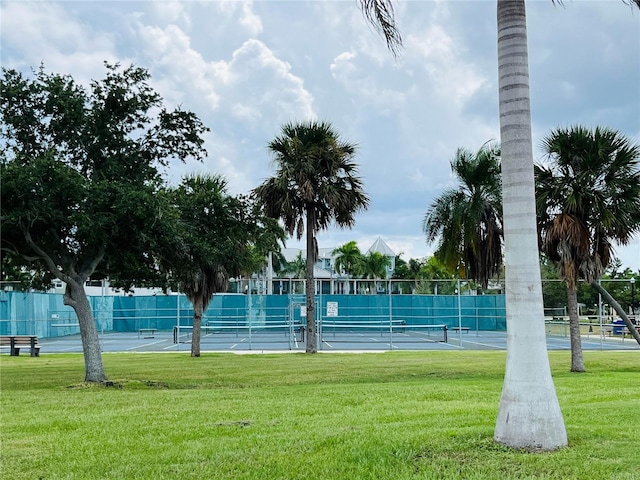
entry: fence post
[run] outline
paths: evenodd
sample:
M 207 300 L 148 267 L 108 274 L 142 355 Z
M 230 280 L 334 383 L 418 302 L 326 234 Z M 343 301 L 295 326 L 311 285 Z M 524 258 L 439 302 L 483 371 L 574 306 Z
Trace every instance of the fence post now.
M 458 323 L 459 341 L 459 345 L 462 349 L 462 337 L 461 304 L 461 286 L 460 279 L 458 279 L 457 282 L 457 289 L 458 297 L 457 295 L 458 303 Z

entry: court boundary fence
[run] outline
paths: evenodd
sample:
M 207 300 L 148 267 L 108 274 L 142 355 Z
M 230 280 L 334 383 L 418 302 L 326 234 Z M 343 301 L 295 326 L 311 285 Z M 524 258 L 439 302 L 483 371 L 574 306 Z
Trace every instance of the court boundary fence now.
M 444 325 L 448 328 L 464 327 L 470 330 L 506 330 L 504 295 L 404 295 L 316 295 L 316 320 L 319 325 L 335 322 L 363 330 L 366 324 L 383 325 L 403 323 L 406 328 L 422 327 L 427 328 L 431 325 Z M 304 295 L 269 295 L 215 294 L 204 316 L 202 324 L 212 332 L 216 329 L 249 328 L 256 332 L 268 330 L 288 329 L 292 325 L 306 324 L 306 300 Z M 99 332 L 135 332 L 141 329 L 150 329 L 171 331 L 175 326 L 193 326 L 193 309 L 184 295 L 153 296 L 91 296 L 90 300 Z M 0 334 L 28 334 L 46 338 L 78 334 L 79 328 L 74 311 L 63 303 L 61 294 L 1 292 L 0 303 Z

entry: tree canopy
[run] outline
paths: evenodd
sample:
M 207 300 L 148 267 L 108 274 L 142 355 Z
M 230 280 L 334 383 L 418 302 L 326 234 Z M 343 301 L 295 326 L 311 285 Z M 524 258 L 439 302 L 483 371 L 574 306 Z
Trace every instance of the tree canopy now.
M 227 291 L 230 276 L 236 277 L 247 271 L 253 272 L 263 263 L 269 252 L 278 252 L 285 236 L 284 232 L 275 220 L 264 216 L 258 206 L 246 196 L 233 196 L 228 193 L 226 180 L 220 175 L 196 175 L 185 176 L 178 187 L 169 191 L 169 196 L 176 209 L 175 233 L 167 238 L 163 246 L 164 254 L 157 255 L 160 265 L 174 287 L 185 294 L 194 307 L 194 319 L 191 346 L 191 356 L 200 356 L 200 332 L 203 315 L 215 293 Z
M 42 67 L 29 76 L 13 70 L 3 69 L 0 87 L 2 99 L 0 123 L 2 184 L 2 232 L 1 247 L 6 261 L 27 271 L 37 272 L 38 287 L 47 286 L 54 277 L 66 283 L 64 302 L 74 308 L 78 317 L 83 343 L 87 381 L 105 381 L 95 323 L 84 289 L 85 281 L 90 277 L 97 279 L 109 277 L 113 284 L 125 287 L 152 281 L 160 273 L 152 252 L 157 248 L 156 241 L 166 234 L 166 224 L 162 220 L 166 204 L 158 194 L 162 181 L 161 169 L 173 160 L 202 159 L 206 153 L 201 135 L 208 130 L 193 113 L 177 109 L 170 111 L 163 106 L 162 98 L 149 86 L 149 73 L 141 67 L 105 64 L 106 73 L 104 79 L 92 81 L 88 88 L 78 85 L 71 76 L 49 73 Z

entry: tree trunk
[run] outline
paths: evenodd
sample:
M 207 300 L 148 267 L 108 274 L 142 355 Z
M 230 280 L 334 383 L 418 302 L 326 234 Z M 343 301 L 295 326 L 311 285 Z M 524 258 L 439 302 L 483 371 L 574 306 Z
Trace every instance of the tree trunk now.
M 85 382 L 98 383 L 108 381 L 104 369 L 101 354 L 98 332 L 90 304 L 84 288 L 84 279 L 78 278 L 67 282 L 63 303 L 73 308 L 76 314 L 78 321 L 80 330 L 85 366 Z
M 608 291 L 603 288 L 600 284 L 596 282 L 592 282 L 591 285 L 601 296 L 605 298 L 606 302 L 614 308 L 617 313 L 621 318 L 638 344 L 640 344 L 640 335 L 635 327 L 624 311 L 621 306 L 611 295 Z
M 192 301 L 193 305 L 194 312 L 192 333 L 191 348 L 191 357 L 200 357 L 201 329 L 203 313 L 203 298 L 201 294 L 196 294 Z
M 585 372 L 586 370 L 584 364 L 582 351 L 580 330 L 577 299 L 577 288 L 574 284 L 573 286 L 567 285 L 567 303 L 569 319 L 569 323 L 571 350 L 571 372 Z
M 307 340 L 306 347 L 306 353 L 317 353 L 317 340 L 315 316 L 315 288 L 313 270 L 314 272 L 315 254 L 314 227 L 315 223 L 314 218 L 314 213 L 312 209 L 307 209 L 306 240 L 307 255 L 306 276 L 306 307 L 307 321 L 306 336 Z
M 505 376 L 494 436 L 495 441 L 510 447 L 537 450 L 553 450 L 567 445 L 567 436 L 552 378 L 547 354 L 537 236 L 534 186 L 525 2 L 521 0 L 497 0 L 500 125 L 501 137 L 506 280 L 507 355 Z

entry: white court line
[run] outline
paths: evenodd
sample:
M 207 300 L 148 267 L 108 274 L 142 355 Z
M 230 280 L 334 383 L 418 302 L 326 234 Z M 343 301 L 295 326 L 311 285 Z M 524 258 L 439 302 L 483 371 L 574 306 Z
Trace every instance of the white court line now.
M 59 349 L 56 349 L 56 351 L 64 352 L 69 351 L 74 351 L 76 350 L 82 352 L 82 347 L 80 346 L 78 347 L 71 347 Z
M 547 348 L 561 349 L 565 349 L 568 350 L 571 348 L 570 343 L 564 343 L 566 342 L 560 343 L 555 343 L 551 341 L 547 340 Z
M 467 343 L 475 345 L 479 345 L 499 350 L 505 350 L 506 347 L 501 347 L 494 344 L 489 344 L 481 342 L 476 342 L 465 340 L 464 340 L 460 343 Z M 465 348 L 461 345 L 459 345 L 460 348 Z
M 163 343 L 167 340 L 159 340 L 153 342 L 133 347 L 127 349 L 127 351 L 131 350 L 135 350 L 141 348 L 152 346 L 161 343 Z

